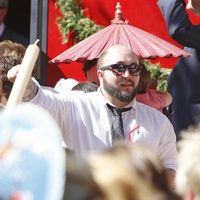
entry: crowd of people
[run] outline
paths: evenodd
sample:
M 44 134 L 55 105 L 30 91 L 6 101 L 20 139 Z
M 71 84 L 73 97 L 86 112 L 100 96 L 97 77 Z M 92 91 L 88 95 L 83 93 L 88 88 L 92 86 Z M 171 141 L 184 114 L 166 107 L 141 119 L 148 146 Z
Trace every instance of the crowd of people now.
M 184 0 L 158 0 L 158 4 L 163 13 L 172 37 L 191 50 L 194 57 L 190 58 L 181 58 L 170 74 L 169 83 L 169 92 L 160 92 L 150 88 L 150 80 L 149 73 L 134 52 L 127 47 L 117 44 L 110 47 L 103 52 L 97 60 L 87 61 L 82 68 L 88 81 L 80 82 L 70 79 L 61 79 L 54 88 L 41 86 L 35 78 L 33 72 L 28 84 L 21 104 L 8 113 L 3 113 L 26 50 L 26 46 L 11 40 L 0 41 L 0 101 L 1 105 L 0 120 L 0 199 L 39 200 L 51 199 L 56 200 L 93 200 L 97 199 L 108 200 L 147 200 L 179 200 L 183 199 L 192 200 L 200 198 L 199 190 L 200 186 L 199 170 L 200 160 L 198 154 L 200 150 L 200 136 L 198 104 L 198 92 L 197 88 L 198 74 L 198 36 L 199 26 L 193 26 L 190 22 L 185 9 L 200 15 L 200 6 L 197 0 L 189 0 L 187 6 Z M 171 106 L 173 113 L 170 119 L 163 114 L 163 108 Z M 191 92 L 186 94 L 187 87 Z

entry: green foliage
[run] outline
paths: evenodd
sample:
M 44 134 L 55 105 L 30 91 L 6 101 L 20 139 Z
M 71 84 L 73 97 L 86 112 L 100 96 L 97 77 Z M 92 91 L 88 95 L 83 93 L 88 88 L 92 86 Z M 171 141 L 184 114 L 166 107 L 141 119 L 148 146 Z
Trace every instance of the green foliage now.
M 59 9 L 62 15 L 62 16 L 57 17 L 57 24 L 61 33 L 63 39 L 63 43 L 66 43 L 68 40 L 68 34 L 71 32 L 73 36 L 73 42 L 76 43 L 86 38 L 102 29 L 103 27 L 99 25 L 96 25 L 95 22 L 88 18 L 84 16 L 82 8 L 81 3 L 79 0 L 75 1 L 76 0 L 57 0 L 55 4 Z
M 157 85 L 157 88 L 155 89 L 162 91 L 167 91 L 167 79 L 169 74 L 171 70 L 166 68 L 164 68 L 159 64 L 161 63 L 156 63 L 154 64 L 145 59 L 142 59 L 141 62 L 146 68 L 150 73 L 151 75 L 151 79 L 156 81 Z

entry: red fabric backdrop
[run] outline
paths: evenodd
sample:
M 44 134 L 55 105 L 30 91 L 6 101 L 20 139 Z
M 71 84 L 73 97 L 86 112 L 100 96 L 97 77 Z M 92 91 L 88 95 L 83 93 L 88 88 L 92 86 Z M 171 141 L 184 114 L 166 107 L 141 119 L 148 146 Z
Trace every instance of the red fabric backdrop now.
M 155 35 L 172 43 L 180 47 L 180 46 L 171 39 L 167 31 L 166 25 L 161 13 L 157 5 L 157 0 L 122 0 L 120 1 L 124 18 L 128 20 L 130 25 L 136 26 Z M 47 53 L 49 60 L 61 53 L 68 48 L 72 46 L 72 41 L 66 44 L 62 44 L 62 39 L 60 33 L 56 24 L 56 17 L 61 14 L 59 12 L 54 6 L 55 0 L 49 0 L 48 28 L 48 48 Z M 115 13 L 117 0 L 111 0 L 107 1 L 101 0 L 83 0 L 83 3 L 86 10 L 84 14 L 92 19 L 97 23 L 104 26 L 108 26 L 113 18 Z M 46 70 L 46 84 L 50 86 L 54 86 L 57 81 L 61 78 L 66 77 L 70 78 L 74 78 L 80 81 L 86 80 L 82 71 L 82 64 L 74 62 L 70 64 L 60 64 L 58 65 L 48 64 Z M 152 62 L 160 62 L 164 67 L 171 68 L 174 66 L 177 61 L 177 58 L 172 58 L 168 59 L 164 58 L 162 59 L 158 59 Z M 190 14 L 191 21 L 195 24 L 200 23 L 200 19 L 194 15 Z

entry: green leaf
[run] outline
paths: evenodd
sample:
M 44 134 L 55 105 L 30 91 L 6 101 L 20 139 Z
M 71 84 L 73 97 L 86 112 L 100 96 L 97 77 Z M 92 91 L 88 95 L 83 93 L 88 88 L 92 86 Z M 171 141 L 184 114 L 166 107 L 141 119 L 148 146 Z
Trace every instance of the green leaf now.
M 61 13 L 63 17 L 57 17 L 56 22 L 58 26 L 63 39 L 64 43 L 68 41 L 66 38 L 69 32 L 72 31 L 74 32 L 74 40 L 73 38 L 74 43 L 77 43 L 95 33 L 103 28 L 102 26 L 94 24 L 96 23 L 83 15 L 84 12 L 81 7 L 81 1 L 79 0 L 56 0 L 55 5 L 59 10 Z
M 169 74 L 171 70 L 166 68 L 164 68 L 159 64 L 161 63 L 155 63 L 157 64 L 152 63 L 145 59 L 141 59 L 143 60 L 139 61 L 143 64 L 150 73 L 150 76 L 152 80 L 156 80 L 157 84 L 157 88 L 155 89 L 162 91 L 167 91 L 168 87 L 167 82 L 168 74 Z

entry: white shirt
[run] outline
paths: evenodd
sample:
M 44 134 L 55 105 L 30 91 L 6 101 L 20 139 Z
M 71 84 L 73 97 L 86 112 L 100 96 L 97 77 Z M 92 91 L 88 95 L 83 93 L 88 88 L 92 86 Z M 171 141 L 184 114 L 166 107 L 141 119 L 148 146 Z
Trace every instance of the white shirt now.
M 67 79 L 61 78 L 56 84 L 54 88 L 54 89 L 60 93 L 65 93 L 72 90 L 73 87 L 79 83 L 78 81 L 74 79 L 68 78 Z
M 79 155 L 83 155 L 88 152 L 102 150 L 112 146 L 112 137 L 111 130 L 113 115 L 106 105 L 107 101 L 100 91 L 89 93 L 85 93 L 78 91 L 69 91 L 67 95 L 57 94 L 51 92 L 51 91 L 40 88 L 36 96 L 31 102 L 40 105 L 51 113 L 60 126 L 63 135 L 63 139 L 69 149 L 74 150 Z M 125 140 L 142 144 L 152 149 L 159 157 L 165 168 L 168 168 L 176 170 L 177 155 L 176 144 L 176 137 L 172 125 L 165 115 L 158 111 L 150 107 L 140 103 L 134 100 L 128 107 L 132 106 L 131 110 L 122 113 L 123 122 L 124 128 Z

